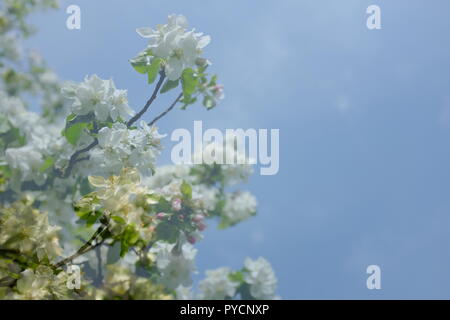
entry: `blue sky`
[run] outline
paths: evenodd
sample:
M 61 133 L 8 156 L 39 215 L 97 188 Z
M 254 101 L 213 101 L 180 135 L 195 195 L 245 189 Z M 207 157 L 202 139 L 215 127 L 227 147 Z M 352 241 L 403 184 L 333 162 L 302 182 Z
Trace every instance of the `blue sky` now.
M 144 78 L 133 71 L 127 60 L 145 47 L 146 42 L 134 32 L 135 28 L 165 22 L 169 13 L 185 14 L 193 27 L 212 36 L 212 41 L 204 54 L 213 61 L 212 69 L 225 85 L 227 97 L 217 109 L 207 112 L 197 105 L 186 111 L 177 111 L 159 122 L 161 132 L 171 133 L 174 128 L 193 128 L 193 120 L 202 120 L 206 128 L 280 128 L 280 172 L 274 176 L 254 175 L 244 188 L 251 190 L 259 199 L 259 212 L 256 217 L 229 230 L 219 232 L 211 225 L 199 246 L 198 266 L 202 276 L 204 270 L 225 265 L 239 268 L 246 256 L 263 256 L 271 261 L 279 279 L 279 294 L 285 299 L 307 299 L 450 298 L 450 84 L 449 1 L 402 0 L 390 1 L 368 0 L 216 1 L 64 0 L 59 11 L 34 16 L 33 21 L 41 31 L 27 45 L 40 50 L 62 79 L 80 81 L 86 75 L 95 73 L 104 78 L 113 78 L 119 88 L 128 88 L 131 103 L 136 110 L 144 104 L 150 93 Z M 65 7 L 71 4 L 80 5 L 82 12 L 82 30 L 67 31 Z M 382 12 L 382 30 L 370 31 L 366 28 L 366 8 L 372 4 L 380 5 Z M 372 264 L 380 265 L 382 272 L 382 290 L 366 289 L 366 267 Z M 160 100 L 149 117 L 165 107 L 171 98 L 170 94 Z M 170 149 L 169 142 L 161 163 L 169 161 Z

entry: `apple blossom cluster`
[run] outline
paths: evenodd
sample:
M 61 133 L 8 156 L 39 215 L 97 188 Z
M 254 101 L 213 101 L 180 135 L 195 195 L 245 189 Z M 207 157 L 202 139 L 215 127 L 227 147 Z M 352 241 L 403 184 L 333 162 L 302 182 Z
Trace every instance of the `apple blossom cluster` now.
M 197 299 L 202 300 L 219 300 L 232 299 L 239 295 L 243 299 L 268 300 L 278 299 L 279 298 L 276 294 L 276 287 L 277 281 L 273 269 L 268 261 L 261 257 L 255 260 L 246 257 L 243 269 L 233 272 L 229 267 L 223 267 L 212 270 L 207 270 L 205 279 L 201 280 L 198 287 L 199 292 L 196 296 L 190 287 L 183 286 L 179 286 L 176 291 L 176 297 L 181 300 Z
M 169 80 L 174 81 L 179 79 L 186 68 L 194 66 L 202 53 L 202 49 L 210 43 L 210 37 L 202 33 L 198 33 L 193 30 L 187 31 L 188 25 L 187 19 L 181 15 L 170 15 L 168 18 L 168 23 L 163 25 L 159 25 L 154 29 L 148 27 L 138 28 L 137 33 L 144 38 L 149 39 L 148 49 L 153 53 L 155 58 L 160 58 L 165 60 L 164 69 Z
M 255 197 L 251 193 L 247 191 L 242 192 L 238 191 L 231 194 L 226 194 L 225 204 L 223 208 L 223 215 L 227 222 L 231 225 L 241 222 L 256 214 L 257 201 Z
M 100 129 L 97 137 L 99 142 L 99 146 L 90 151 L 90 157 L 91 159 L 90 168 L 94 174 L 99 174 L 105 176 L 109 176 L 118 172 L 125 167 L 132 167 L 137 169 L 142 175 L 151 175 L 154 170 L 154 165 L 161 149 L 161 144 L 160 139 L 165 136 L 159 134 L 155 126 L 150 128 L 144 121 L 141 121 L 138 128 L 130 129 L 124 124 L 120 123 L 115 123 L 111 128 L 107 127 Z
M 157 282 L 164 285 L 166 288 L 175 289 L 179 286 L 188 286 L 192 284 L 191 274 L 196 270 L 195 265 L 195 258 L 198 251 L 191 244 L 185 243 L 181 245 L 162 242 L 157 242 L 150 250 L 149 252 L 153 257 L 155 263 L 159 274 Z
M 46 158 L 54 153 L 62 153 L 67 147 L 60 135 L 61 127 L 55 124 L 49 122 L 46 118 L 40 117 L 37 113 L 27 110 L 22 102 L 19 98 L 10 96 L 0 91 L 0 133 L 4 137 L 0 141 L 0 145 L 2 148 L 0 155 L 0 162 L 2 161 L 8 165 L 10 169 L 12 177 L 11 182 L 11 187 L 16 190 L 20 190 L 21 182 L 32 180 L 37 184 L 42 185 L 48 177 L 48 173 L 44 170 L 40 170 Z
M 262 258 L 255 260 L 247 259 L 242 269 L 235 271 L 225 267 L 207 271 L 195 295 L 192 277 L 197 271 L 195 260 L 197 253 L 196 243 L 203 238 L 205 229 L 217 219 L 219 228 L 232 227 L 256 214 L 257 199 L 247 191 L 235 191 L 236 185 L 246 181 L 253 171 L 250 159 L 240 153 L 235 143 L 209 144 L 197 152 L 202 154 L 233 155 L 239 164 L 229 165 L 214 160 L 201 164 L 156 166 L 162 147 L 163 136 L 154 124 L 177 106 L 182 110 L 200 99 L 204 107 L 211 109 L 224 97 L 223 86 L 217 83 L 217 77 L 206 72 L 211 63 L 201 56 L 211 37 L 189 29 L 186 17 L 170 14 L 168 23 L 154 28 L 139 28 L 138 33 L 149 40 L 149 46 L 130 62 L 136 71 L 147 75 L 149 85 L 158 80 L 149 99 L 142 109 L 134 110 L 129 106 L 127 90 L 117 89 L 112 79 L 104 80 L 95 75 L 88 76 L 80 83 L 62 83 L 37 53 L 23 51 L 19 39 L 29 35 L 31 30 L 24 19 L 34 9 L 54 6 L 54 0 L 4 0 L 5 6 L 0 9 L 0 176 L 0 299 L 271 299 L 276 298 L 276 278 L 270 264 Z M 178 96 L 171 105 L 151 121 L 144 121 L 146 112 L 158 96 L 174 89 L 180 90 Z M 74 263 L 82 269 L 81 289 L 69 289 L 70 274 L 65 269 Z M 18 4 L 17 13 L 5 9 Z
M 250 293 L 252 297 L 256 299 L 267 300 L 276 298 L 275 293 L 277 282 L 274 272 L 269 262 L 261 257 L 255 260 L 252 260 L 248 258 L 245 260 L 245 264 L 244 281 L 248 284 Z
M 150 279 L 136 275 L 128 268 L 113 265 L 108 267 L 107 273 L 104 280 L 104 285 L 100 288 L 89 288 L 87 298 L 98 300 L 112 300 L 116 299 L 137 300 L 169 300 L 174 299 L 172 295 L 165 292 L 164 287 L 153 283 Z
M 38 262 L 46 260 L 51 261 L 62 254 L 62 250 L 60 246 L 58 233 L 60 228 L 49 224 L 48 215 L 32 207 L 32 199 L 29 197 L 10 205 L 0 207 L 0 241 L 0 246 L 1 250 L 6 250 L 13 253 L 24 255 Z
M 66 286 L 70 276 L 64 271 L 60 272 L 59 274 L 55 274 L 51 267 L 41 265 L 34 269 L 27 269 L 20 273 L 20 277 L 18 280 L 14 291 L 11 290 L 7 292 L 5 298 L 9 300 L 11 299 L 16 300 L 62 300 L 70 298 L 79 298 L 75 291 L 71 290 Z
M 106 80 L 100 79 L 96 74 L 85 78 L 84 82 L 79 84 L 71 83 L 67 83 L 62 89 L 63 95 L 67 98 L 72 100 L 71 111 L 74 116 L 87 116 L 92 115 L 100 122 L 104 122 L 110 119 L 117 122 L 117 119 L 126 119 L 134 114 L 133 110 L 128 106 L 127 90 L 118 90 L 112 80 Z
M 239 283 L 231 280 L 231 269 L 227 267 L 223 267 L 213 270 L 206 270 L 206 278 L 201 281 L 199 285 L 200 294 L 199 295 L 199 299 L 204 300 L 223 300 L 227 298 L 231 298 L 235 296 Z

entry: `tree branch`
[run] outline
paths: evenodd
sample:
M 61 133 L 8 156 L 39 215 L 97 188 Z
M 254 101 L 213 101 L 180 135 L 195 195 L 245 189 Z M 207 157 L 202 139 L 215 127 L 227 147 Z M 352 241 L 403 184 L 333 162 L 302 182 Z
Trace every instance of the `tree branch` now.
M 87 158 L 78 159 L 78 156 L 86 152 L 87 152 L 93 148 L 97 145 L 98 145 L 98 139 L 95 139 L 92 143 L 84 148 L 77 151 L 72 155 L 69 161 L 68 165 L 64 171 L 55 170 L 56 174 L 57 177 L 64 178 L 68 178 L 72 170 L 76 163 L 86 159 Z
M 57 177 L 64 178 L 68 178 L 72 170 L 76 163 L 89 159 L 89 157 L 85 157 L 78 159 L 78 156 L 90 150 L 99 144 L 97 138 L 91 144 L 86 147 L 75 152 L 71 157 L 68 165 L 64 171 L 55 170 Z M 159 91 L 165 79 L 165 74 L 162 69 L 160 72 L 160 77 L 150 98 L 146 103 L 144 107 L 134 116 L 127 122 L 127 127 L 131 126 L 145 114 L 153 102 L 156 98 Z
M 161 70 L 160 73 L 160 77 L 157 84 L 149 100 L 148 100 L 146 104 L 141 111 L 140 111 L 127 122 L 127 127 L 129 127 L 132 125 L 145 113 L 156 98 L 165 78 L 165 74 L 163 70 Z
M 179 101 L 183 95 L 183 93 L 180 93 L 174 102 L 170 105 L 168 109 L 167 109 L 159 115 L 152 120 L 149 124 L 149 126 L 150 126 L 154 125 L 157 121 L 163 117 L 172 110 Z
M 70 256 L 62 260 L 54 265 L 55 268 L 59 268 L 71 262 L 78 257 L 92 250 L 98 246 L 99 244 L 103 243 L 103 241 L 93 245 L 93 242 L 107 230 L 108 230 L 107 226 L 101 225 L 86 243 L 77 250 L 77 252 Z

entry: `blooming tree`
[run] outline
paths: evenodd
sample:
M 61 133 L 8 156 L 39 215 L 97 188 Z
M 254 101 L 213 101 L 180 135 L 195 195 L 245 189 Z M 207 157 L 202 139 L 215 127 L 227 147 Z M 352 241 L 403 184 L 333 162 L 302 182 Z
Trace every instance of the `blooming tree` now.
M 11 299 L 270 299 L 276 298 L 276 278 L 270 264 L 263 258 L 247 259 L 239 271 L 224 267 L 208 271 L 196 290 L 192 289 L 192 274 L 196 272 L 195 259 L 197 252 L 194 244 L 201 239 L 209 219 L 218 219 L 220 228 L 230 227 L 254 215 L 256 211 L 256 198 L 247 191 L 229 191 L 231 186 L 245 181 L 253 171 L 250 164 L 210 164 L 154 166 L 160 154 L 164 135 L 159 133 L 156 123 L 178 105 L 183 109 L 198 102 L 208 109 L 214 108 L 223 96 L 223 87 L 207 72 L 210 62 L 202 56 L 203 49 L 210 41 L 210 37 L 190 29 L 184 16 L 170 15 L 167 23 L 154 28 L 140 28 L 136 31 L 149 45 L 129 62 L 139 74 L 145 74 L 149 85 L 153 85 L 153 92 L 144 106 L 136 111 L 128 105 L 127 90 L 118 89 L 112 80 L 101 79 L 96 75 L 87 76 L 82 83 L 62 83 L 37 53 L 23 50 L 19 42 L 34 32 L 24 18 L 35 9 L 57 7 L 54 0 L 4 0 L 0 7 L 0 298 Z M 173 90 L 180 90 L 174 101 L 166 110 L 149 122 L 143 121 L 143 117 L 157 97 Z M 234 143 L 226 143 L 215 151 L 241 157 Z M 71 272 L 70 266 L 79 266 L 81 276 L 77 285 Z

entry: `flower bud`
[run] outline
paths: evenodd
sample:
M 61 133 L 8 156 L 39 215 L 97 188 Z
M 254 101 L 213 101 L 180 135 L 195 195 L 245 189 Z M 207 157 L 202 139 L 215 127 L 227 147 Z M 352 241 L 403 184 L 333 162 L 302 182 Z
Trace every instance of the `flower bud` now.
M 173 210 L 176 211 L 180 211 L 182 206 L 181 207 L 182 202 L 181 199 L 177 198 L 173 199 L 171 205 Z
M 166 216 L 166 214 L 162 212 L 161 212 L 157 214 L 156 213 L 156 218 L 160 220 L 163 220 Z
M 192 236 L 188 236 L 187 239 L 190 244 L 195 244 L 196 242 L 196 238 Z
M 206 228 L 207 227 L 204 223 L 200 222 L 197 224 L 197 226 L 199 231 L 204 231 Z
M 197 223 L 203 221 L 204 217 L 203 215 L 199 214 L 195 215 L 192 219 L 192 221 Z

